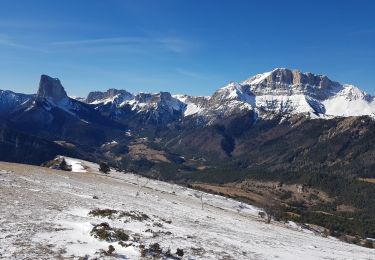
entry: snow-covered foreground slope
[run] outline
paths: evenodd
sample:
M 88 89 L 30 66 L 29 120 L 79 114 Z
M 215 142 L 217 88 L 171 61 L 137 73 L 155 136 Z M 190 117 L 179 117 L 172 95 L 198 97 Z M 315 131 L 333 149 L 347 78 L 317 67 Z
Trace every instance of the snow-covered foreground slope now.
M 325 238 L 283 223 L 273 222 L 266 224 L 258 215 L 259 209 L 219 196 L 213 195 L 158 181 L 141 178 L 131 174 L 112 172 L 107 177 L 97 172 L 97 165 L 69 158 L 67 162 L 83 166 L 86 172 L 79 168 L 80 173 L 57 171 L 33 166 L 5 163 L 0 163 L 0 259 L 35 259 L 78 258 L 87 255 L 87 259 L 99 256 L 100 249 L 107 250 L 110 243 L 115 249 L 114 257 L 122 259 L 141 259 L 142 244 L 147 249 L 151 243 L 159 243 L 164 253 L 169 248 L 174 255 L 177 248 L 183 249 L 185 259 L 375 259 L 375 250 L 368 249 L 341 242 L 333 238 Z M 129 236 L 129 240 L 122 246 L 117 242 L 102 241 L 90 235 L 93 226 L 106 221 L 109 226 L 124 230 Z M 96 208 L 105 209 L 114 209 L 119 211 L 107 217 L 95 217 L 87 213 Z M 123 217 L 118 216 L 122 211 Z

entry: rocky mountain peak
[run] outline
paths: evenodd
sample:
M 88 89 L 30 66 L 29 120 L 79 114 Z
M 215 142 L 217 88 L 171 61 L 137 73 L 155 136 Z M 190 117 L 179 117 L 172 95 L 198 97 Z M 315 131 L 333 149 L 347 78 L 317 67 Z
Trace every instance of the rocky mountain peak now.
M 159 94 L 161 102 L 162 101 L 168 101 L 173 99 L 172 94 L 171 96 L 170 92 L 160 92 Z
M 111 99 L 117 96 L 121 96 L 121 100 L 129 99 L 133 98 L 133 95 L 125 90 L 121 90 L 112 88 L 104 92 L 97 91 L 91 92 L 88 95 L 86 99 L 87 104 L 88 103 L 99 102 L 103 101 L 107 99 Z
M 292 71 L 288 69 L 284 68 L 279 68 L 274 70 L 273 70 L 268 77 L 266 77 L 264 81 L 267 83 L 280 83 L 287 84 L 289 85 L 294 83 L 295 79 L 299 79 L 297 78 L 301 75 L 300 72 L 296 71 Z
M 55 102 L 57 103 L 62 100 L 68 98 L 67 94 L 59 79 L 57 78 L 53 78 L 49 76 L 45 75 L 41 75 L 38 92 L 37 93 L 37 97 L 46 98 L 50 99 Z
M 292 70 L 285 68 L 277 68 L 272 71 L 257 75 L 243 82 L 243 84 L 250 85 L 282 86 L 305 85 L 321 88 L 325 88 L 339 85 L 339 83 L 330 80 L 327 76 L 323 75 L 318 75 L 308 72 L 304 73 L 298 70 Z

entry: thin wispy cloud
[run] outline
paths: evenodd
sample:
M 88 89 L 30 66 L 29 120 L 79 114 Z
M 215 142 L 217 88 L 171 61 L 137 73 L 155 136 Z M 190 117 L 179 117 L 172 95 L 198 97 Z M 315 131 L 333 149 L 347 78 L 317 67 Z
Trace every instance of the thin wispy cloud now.
M 136 44 L 143 44 L 147 42 L 146 38 L 138 37 L 114 37 L 112 38 L 100 38 L 92 39 L 74 40 L 64 41 L 54 42 L 50 45 L 61 46 L 101 46 L 119 44 L 127 45 Z
M 8 47 L 20 48 L 24 48 L 27 47 L 27 46 L 20 44 L 17 43 L 13 41 L 13 40 L 6 36 L 2 35 L 0 35 L 0 45 Z
M 49 22 L 49 23 L 33 21 L 25 21 L 15 20 L 17 21 L 9 20 L 0 20 L 0 28 L 11 29 L 28 29 L 45 28 L 49 28 L 56 27 L 56 24 L 54 23 Z
M 179 38 L 173 37 L 165 37 L 167 38 L 162 38 L 158 40 L 165 48 L 173 52 L 178 53 L 183 53 L 191 49 L 192 49 L 192 44 L 189 42 L 185 40 Z
M 11 48 L 22 49 L 31 51 L 46 52 L 46 51 L 35 47 L 30 45 L 20 43 L 17 41 L 13 39 L 13 38 L 3 34 L 0 34 L 0 46 L 3 46 Z
M 176 72 L 180 73 L 179 74 L 193 78 L 204 78 L 203 75 L 200 74 L 196 72 L 189 70 L 181 68 L 176 68 Z
M 88 23 L 79 22 L 65 21 L 54 20 L 54 21 L 49 20 L 48 22 L 41 20 L 31 19 L 33 20 L 0 20 L 0 29 L 11 30 L 49 30 L 56 30 L 58 31 L 63 29 L 73 30 L 71 29 L 78 30 L 89 30 L 94 29 L 92 25 Z M 101 29 L 109 29 L 106 27 L 96 23 L 95 28 L 96 30 Z
M 54 42 L 50 43 L 51 46 L 66 47 L 74 47 L 78 48 L 82 47 L 87 48 L 87 47 L 104 48 L 116 46 L 131 47 L 143 48 L 150 50 L 159 49 L 177 54 L 181 54 L 187 52 L 192 49 L 192 44 L 186 40 L 181 38 L 173 37 L 156 38 L 146 37 L 109 37 L 107 38 L 103 38 L 83 39 L 63 41 Z

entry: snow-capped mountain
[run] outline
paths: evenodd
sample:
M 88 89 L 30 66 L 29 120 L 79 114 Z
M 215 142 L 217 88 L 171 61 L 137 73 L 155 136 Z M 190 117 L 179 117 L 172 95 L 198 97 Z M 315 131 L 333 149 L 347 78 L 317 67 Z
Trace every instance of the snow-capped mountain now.
M 254 111 L 259 118 L 268 119 L 278 116 L 287 117 L 297 114 L 303 114 L 311 118 L 330 118 L 340 116 L 359 116 L 364 115 L 375 116 L 375 103 L 374 98 L 354 86 L 331 81 L 328 77 L 320 75 L 315 75 L 311 73 L 304 73 L 287 69 L 275 69 L 275 70 L 254 76 L 240 83 L 232 82 L 226 86 L 218 90 L 212 95 L 201 109 L 197 110 L 195 114 L 188 115 L 202 116 L 212 120 L 216 117 L 228 116 L 239 111 Z
M 86 100 L 87 103 L 93 106 L 97 110 L 109 115 L 117 119 L 122 117 L 126 117 L 138 115 L 138 117 L 143 117 L 144 121 L 159 123 L 167 123 L 180 119 L 185 110 L 186 104 L 181 101 L 177 98 L 172 96 L 169 92 L 149 93 L 139 93 L 134 95 L 124 90 L 109 89 L 107 92 L 90 92 Z
M 274 114 L 290 115 L 291 114 L 306 114 L 312 117 L 329 118 L 339 116 L 355 116 L 366 115 L 375 116 L 375 105 L 374 98 L 352 85 L 341 84 L 330 80 L 327 76 L 317 75 L 310 73 L 303 73 L 299 71 L 286 69 L 275 69 L 273 71 L 257 75 L 240 84 L 248 88 L 255 97 L 256 107 L 260 115 L 272 116 Z
M 327 76 L 319 75 L 281 68 L 277 68 L 272 71 L 256 75 L 240 83 L 232 82 L 216 91 L 209 97 L 197 97 L 185 95 L 176 95 L 172 96 L 168 93 L 148 94 L 144 93 L 133 95 L 125 91 L 115 90 L 109 90 L 105 92 L 91 92 L 85 102 L 97 105 L 96 109 L 100 110 L 103 105 L 118 108 L 128 107 L 137 113 L 152 113 L 156 118 L 168 114 L 180 115 L 181 119 L 198 117 L 207 123 L 239 113 L 253 111 L 258 118 L 265 119 L 271 119 L 277 117 L 289 117 L 296 114 L 302 114 L 312 118 L 327 118 L 368 115 L 375 116 L 375 103 L 374 98 L 354 86 L 343 84 L 330 80 Z
M 124 127 L 101 115 L 89 105 L 69 97 L 66 92 L 59 79 L 50 77 L 46 75 L 42 75 L 40 81 L 38 90 L 36 95 L 23 97 L 26 101 L 22 102 L 15 99 L 19 104 L 3 116 L 5 118 L 14 124 L 20 130 L 24 132 L 52 140 L 65 140 L 95 143 L 105 139 L 107 131 L 111 133 L 117 129 Z
M 112 103 L 117 106 L 120 106 L 124 101 L 133 99 L 134 97 L 133 95 L 125 90 L 110 89 L 105 92 L 96 91 L 94 92 L 90 92 L 87 97 L 85 101 L 88 103 L 93 104 L 103 104 Z
M 66 92 L 59 79 L 50 77 L 46 75 L 42 75 L 40 81 L 38 90 L 36 95 L 30 95 L 25 97 L 26 100 L 19 105 L 17 113 L 18 111 L 26 112 L 39 111 L 39 114 L 49 113 L 53 110 L 62 110 L 66 112 L 75 117 L 79 118 L 77 111 L 78 112 L 85 109 L 83 108 L 88 106 L 87 105 L 72 98 L 68 97 Z M 51 121 L 54 118 L 50 117 Z
M 10 117 L 16 116 L 18 121 L 30 121 L 30 120 L 47 125 L 56 121 L 57 117 L 64 115 L 73 118 L 76 120 L 81 120 L 80 115 L 83 112 L 88 110 L 88 106 L 84 103 L 78 101 L 69 97 L 66 92 L 59 79 L 50 77 L 46 75 L 42 75 L 40 81 L 38 90 L 36 95 L 24 102 L 12 113 Z

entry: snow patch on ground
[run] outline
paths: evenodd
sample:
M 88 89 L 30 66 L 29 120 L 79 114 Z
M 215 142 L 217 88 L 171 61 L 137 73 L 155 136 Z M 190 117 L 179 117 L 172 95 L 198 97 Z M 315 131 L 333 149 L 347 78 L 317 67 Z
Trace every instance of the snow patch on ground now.
M 101 145 L 102 148 L 104 148 L 108 146 L 113 146 L 117 144 L 118 144 L 118 142 L 114 140 L 110 142 L 107 142 Z
M 72 172 L 87 172 L 87 171 L 84 166 L 83 166 L 81 161 L 71 158 L 65 157 L 65 160 L 68 165 L 71 165 L 72 169 Z

